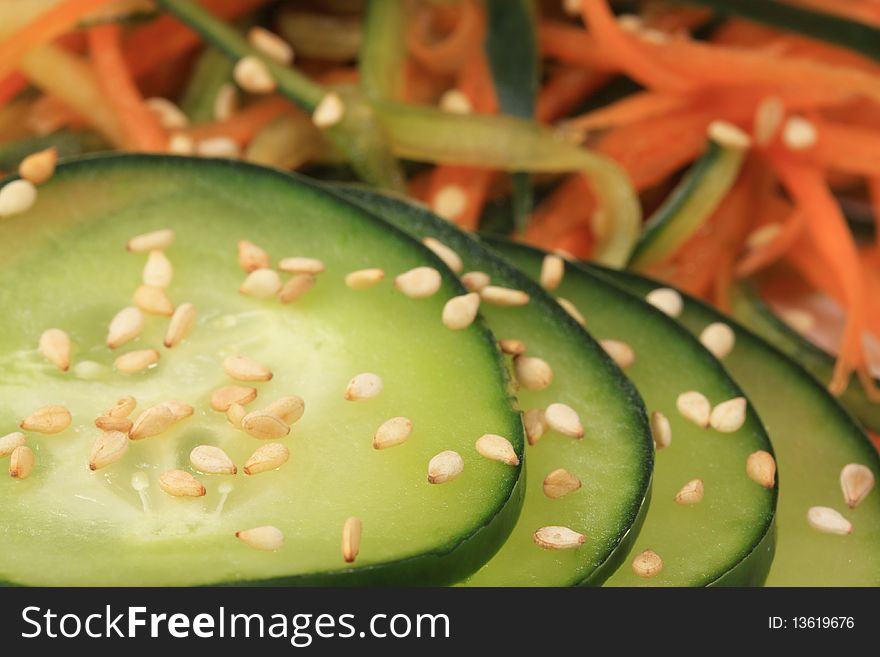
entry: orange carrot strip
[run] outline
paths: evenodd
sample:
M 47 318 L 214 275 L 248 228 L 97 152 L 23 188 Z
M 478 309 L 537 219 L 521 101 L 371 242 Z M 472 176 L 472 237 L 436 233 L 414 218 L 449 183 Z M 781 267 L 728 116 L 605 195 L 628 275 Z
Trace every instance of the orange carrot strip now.
M 522 237 L 524 241 L 545 249 L 559 248 L 556 242 L 579 226 L 589 227 L 593 214 L 597 208 L 588 177 L 581 174 L 575 174 L 559 185 L 533 212 L 526 230 Z
M 538 32 L 539 49 L 542 56 L 565 63 L 587 67 L 591 69 L 608 73 L 616 73 L 621 71 L 621 67 L 612 53 L 605 51 L 592 36 L 583 30 L 566 23 L 544 20 L 539 23 Z
M 657 62 L 642 48 L 640 43 L 622 30 L 605 0 L 582 0 L 581 5 L 583 19 L 600 47 L 613 54 L 622 70 L 635 80 L 651 88 L 682 93 L 686 93 L 694 89 L 692 82 L 685 76 Z
M 33 102 L 26 120 L 29 129 L 37 135 L 47 135 L 66 127 L 83 128 L 89 125 L 85 119 L 56 96 L 45 94 Z
M 833 273 L 843 290 L 843 304 L 847 314 L 843 337 L 829 390 L 836 395 L 841 394 L 847 387 L 851 373 L 867 367 L 861 338 L 865 329 L 865 306 L 864 283 L 858 262 L 858 252 L 852 235 L 849 231 L 844 217 L 820 171 L 812 165 L 774 154 L 771 161 L 783 185 L 804 214 L 806 221 L 806 231 L 826 267 Z
M 750 276 L 772 265 L 784 256 L 796 243 L 804 227 L 804 221 L 803 214 L 798 210 L 792 210 L 782 224 L 782 228 L 780 233 L 768 243 L 756 248 L 745 255 L 736 265 L 735 272 L 737 277 L 742 278 Z
M 838 171 L 873 177 L 880 177 L 880 131 L 856 126 L 841 124 L 810 117 L 817 130 L 818 138 L 815 146 L 807 151 L 808 156 L 813 162 Z
M 121 47 L 119 24 L 103 24 L 88 29 L 88 40 L 90 56 L 99 82 L 123 130 L 128 147 L 133 150 L 146 151 L 163 151 L 167 144 L 167 136 L 156 114 L 147 107 L 126 66 Z
M 126 39 L 124 50 L 127 63 L 132 75 L 137 78 L 149 72 L 161 64 L 178 57 L 199 46 L 202 42 L 201 37 L 171 15 L 164 14 L 151 22 L 132 31 Z M 237 18 L 267 3 L 268 0 L 200 0 L 199 4 L 221 19 L 230 20 Z
M 0 43 L 0 77 L 4 77 L 13 71 L 21 62 L 26 53 L 36 47 L 50 42 L 75 26 L 76 22 L 84 16 L 103 5 L 108 4 L 111 0 L 65 0 L 42 14 Z
M 536 106 L 536 119 L 543 123 L 551 123 L 558 120 L 567 115 L 579 105 L 585 98 L 599 89 L 611 79 L 610 75 L 572 66 L 565 66 L 551 76 L 539 93 Z
M 586 260 L 590 258 L 595 244 L 595 239 L 588 222 L 584 224 L 577 226 L 552 242 L 546 248 L 552 251 L 563 251 L 577 258 Z
M 28 79 L 19 72 L 14 72 L 9 74 L 0 81 L 0 107 L 11 100 L 28 86 Z
M 197 141 L 217 137 L 229 137 L 241 146 L 247 145 L 259 131 L 274 119 L 283 113 L 292 109 L 291 103 L 282 97 L 269 97 L 258 101 L 237 112 L 225 121 L 216 121 L 197 125 L 187 129 L 186 133 Z
M 653 118 L 685 107 L 688 103 L 688 99 L 684 97 L 665 94 L 658 92 L 647 91 L 634 94 L 614 103 L 566 121 L 566 125 L 582 130 L 589 130 L 613 127 Z
M 439 39 L 432 33 L 437 15 L 444 8 L 428 8 L 418 13 L 410 23 L 406 36 L 407 47 L 413 58 L 422 66 L 432 72 L 448 74 L 453 73 L 461 68 L 470 54 L 481 45 L 484 28 L 484 19 L 474 2 L 468 0 L 459 6 L 457 20 L 451 32 Z

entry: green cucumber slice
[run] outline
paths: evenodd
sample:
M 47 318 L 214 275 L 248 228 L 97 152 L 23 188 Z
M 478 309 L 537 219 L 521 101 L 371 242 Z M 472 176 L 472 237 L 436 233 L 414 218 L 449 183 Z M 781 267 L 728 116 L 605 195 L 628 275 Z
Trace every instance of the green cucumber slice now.
M 558 586 L 578 584 L 600 584 L 613 572 L 629 549 L 646 510 L 653 463 L 653 447 L 643 405 L 634 388 L 586 332 L 553 299 L 520 272 L 469 235 L 424 208 L 399 199 L 352 187 L 341 187 L 339 192 L 418 238 L 433 237 L 454 250 L 464 262 L 464 271 L 477 270 L 490 274 L 493 284 L 527 291 L 530 304 L 515 308 L 502 308 L 483 303 L 480 310 L 497 336 L 525 341 L 527 354 L 543 358 L 554 368 L 553 384 L 541 391 L 520 389 L 518 395 L 521 409 L 544 408 L 555 402 L 567 403 L 581 416 L 587 435 L 580 441 L 550 432 L 527 449 L 528 475 L 524 505 L 519 521 L 502 549 L 465 583 L 474 586 Z M 586 543 L 574 550 L 543 550 L 534 545 L 533 534 L 538 528 L 551 525 L 567 526 L 587 536 Z M 543 493 L 543 480 L 549 472 L 564 467 L 583 481 L 582 488 L 559 499 L 550 499 Z
M 685 328 L 698 335 L 711 323 L 724 322 L 733 329 L 736 339 L 734 348 L 723 360 L 724 365 L 743 387 L 769 429 L 782 477 L 777 514 L 778 547 L 766 584 L 774 586 L 875 586 L 880 584 L 880 493 L 875 489 L 853 510 L 844 503 L 839 479 L 843 465 L 857 462 L 871 469 L 876 478 L 880 478 L 880 457 L 862 431 L 834 398 L 799 364 L 805 361 L 791 359 L 744 327 L 696 299 L 682 294 L 684 305 L 679 320 Z M 841 536 L 818 533 L 807 525 L 806 513 L 811 506 L 834 507 L 852 522 L 854 529 L 851 535 Z M 662 284 L 631 273 L 594 268 L 596 274 L 620 285 L 641 297 Z
M 731 314 L 746 327 L 796 361 L 824 385 L 831 381 L 834 368 L 834 357 L 795 331 L 779 318 L 750 285 L 744 283 L 734 286 L 731 290 Z M 857 377 L 853 375 L 846 390 L 839 398 L 840 403 L 867 428 L 880 433 L 880 404 L 870 401 Z
M 0 582 L 33 585 L 370 584 L 443 584 L 468 576 L 498 548 L 514 524 L 521 504 L 520 469 L 479 456 L 474 443 L 485 432 L 502 435 L 522 454 L 522 425 L 511 407 L 506 374 L 493 337 L 479 322 L 463 331 L 450 331 L 439 321 L 444 302 L 464 289 L 436 256 L 400 232 L 302 179 L 241 163 L 156 156 L 122 155 L 84 159 L 61 165 L 29 212 L 0 221 L 0 305 L 7 310 L 0 321 L 0 435 L 15 430 L 23 417 L 48 404 L 64 404 L 74 416 L 71 428 L 57 435 L 28 434 L 37 461 L 33 473 L 23 482 L 0 476 Z M 238 351 L 272 368 L 272 381 L 252 384 L 260 393 L 247 410 L 258 410 L 284 395 L 301 395 L 306 413 L 280 442 L 290 448 L 291 460 L 278 470 L 247 477 L 240 467 L 263 442 L 234 428 L 208 405 L 213 390 L 234 383 L 223 371 L 222 360 Z M 176 272 L 168 293 L 174 302 L 192 302 L 200 314 L 191 336 L 173 350 L 161 347 L 169 320 L 149 315 L 139 338 L 113 352 L 105 344 L 108 322 L 122 308 L 130 304 L 147 256 L 124 249 L 132 235 L 173 226 L 178 236 L 167 252 Z M 93 420 L 124 394 L 136 397 L 139 411 L 173 398 L 194 406 L 196 414 L 154 437 L 132 442 L 123 460 L 92 473 L 87 466 L 91 447 L 98 433 Z M 305 256 L 320 258 L 326 266 L 311 291 L 289 306 L 236 293 L 245 276 L 236 259 L 236 242 L 242 238 L 263 246 L 272 257 Z M 189 452 L 200 443 L 222 447 L 240 468 L 237 476 L 197 474 L 208 494 L 192 499 L 170 497 L 157 484 L 160 474 L 177 467 L 190 473 Z M 392 288 L 391 277 L 423 264 L 442 271 L 440 292 L 429 298 L 411 299 Z M 36 352 L 37 339 L 49 327 L 64 328 L 75 344 L 70 372 L 59 372 Z M 371 444 L 376 428 L 395 415 L 411 418 L 414 428 L 409 441 L 392 449 L 374 450 Z M 260 552 L 236 540 L 234 532 L 268 524 L 284 531 L 284 547 L 273 553 Z M 432 486 L 426 478 L 429 459 L 445 449 L 459 452 L 465 469 L 454 481 Z M 162 351 L 157 368 L 124 376 L 111 368 L 119 353 L 149 347 Z M 348 381 L 360 372 L 374 372 L 384 379 L 384 391 L 377 398 L 353 403 L 342 398 Z M 353 564 L 343 562 L 340 537 L 347 517 L 363 520 L 361 552 Z M 383 267 L 389 277 L 371 289 L 355 291 L 343 283 L 347 272 L 366 267 Z M 150 511 L 145 513 L 131 482 L 134 473 L 147 480 Z M 223 504 L 222 485 L 234 486 Z
M 681 247 L 710 216 L 730 190 L 738 175 L 744 160 L 744 149 L 723 145 L 711 140 L 706 151 L 663 203 L 646 222 L 644 230 L 630 257 L 629 266 L 638 269 L 644 269 L 662 261 Z
M 703 393 L 713 405 L 744 394 L 714 357 L 693 337 L 665 314 L 572 262 L 565 264 L 565 275 L 555 292 L 574 303 L 585 315 L 591 332 L 599 339 L 624 340 L 635 352 L 635 362 L 625 371 L 637 387 L 649 410 L 663 412 L 672 426 L 672 445 L 657 452 L 652 502 L 642 530 L 626 563 L 606 581 L 610 586 L 701 586 L 721 583 L 731 585 L 760 585 L 766 576 L 773 553 L 773 523 L 777 487 L 768 490 L 752 481 L 746 473 L 746 461 L 750 453 L 760 450 L 773 451 L 760 419 L 750 410 L 741 429 L 729 434 L 701 427 L 683 418 L 675 408 L 678 394 L 693 390 Z M 538 279 L 545 253 L 530 246 L 490 238 L 486 241 L 532 277 Z M 636 574 L 629 562 L 648 548 L 662 557 L 664 569 L 650 579 Z M 699 503 L 688 506 L 675 503 L 675 495 L 687 482 L 696 479 L 704 481 L 705 496 Z

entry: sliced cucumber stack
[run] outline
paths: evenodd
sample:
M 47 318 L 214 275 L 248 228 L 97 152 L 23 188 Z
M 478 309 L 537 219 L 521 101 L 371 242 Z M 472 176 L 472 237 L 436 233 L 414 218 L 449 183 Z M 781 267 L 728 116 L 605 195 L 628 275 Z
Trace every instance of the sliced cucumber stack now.
M 875 586 L 880 584 L 880 495 L 873 484 L 880 475 L 880 459 L 873 445 L 840 405 L 799 364 L 739 324 L 697 300 L 682 294 L 684 302 L 678 320 L 689 330 L 721 351 L 723 363 L 745 390 L 770 432 L 782 475 L 777 516 L 779 546 L 766 584 L 777 586 Z M 611 280 L 642 297 L 662 284 L 634 274 L 593 268 L 596 275 Z M 834 512 L 812 511 L 814 507 L 830 508 Z
M 339 188 L 339 192 L 420 239 L 432 238 L 451 250 L 462 260 L 464 279 L 472 284 L 480 278 L 471 272 L 479 270 L 494 288 L 483 288 L 480 310 L 499 339 L 521 341 L 526 351 L 512 363 L 521 383 L 517 396 L 532 432 L 526 458 L 529 473 L 524 506 L 519 520 L 508 541 L 488 563 L 464 583 L 475 586 L 555 586 L 601 583 L 618 567 L 633 542 L 646 509 L 653 462 L 653 447 L 644 407 L 634 388 L 598 345 L 554 299 L 515 268 L 483 246 L 477 240 L 427 210 L 407 202 L 356 188 Z M 504 298 L 499 288 L 527 293 L 528 303 L 518 306 L 497 306 L 490 301 Z M 532 367 L 540 373 L 544 368 L 531 358 L 539 358 L 553 369 L 552 383 L 534 381 Z M 582 439 L 559 432 L 559 428 L 577 436 L 576 418 L 585 429 Z M 559 404 L 568 406 L 578 418 L 570 417 Z M 516 344 L 504 343 L 507 350 L 516 351 Z
M 623 291 L 580 266 L 526 245 L 488 238 L 487 242 L 535 279 L 546 277 L 552 263 L 564 264 L 564 275 L 553 292 L 573 303 L 585 314 L 590 330 L 624 366 L 654 416 L 658 446 L 651 508 L 626 564 L 607 580 L 611 586 L 659 585 L 676 586 L 733 585 L 760 585 L 766 577 L 774 551 L 773 519 L 776 502 L 775 477 L 759 484 L 747 474 L 747 462 L 753 453 L 773 454 L 765 430 L 740 390 L 709 351 L 661 311 Z M 663 436 L 665 427 L 671 428 L 671 442 L 667 447 Z
M 149 156 L 92 157 L 60 166 L 28 212 L 0 221 L 0 366 L 0 454 L 13 476 L 0 477 L 0 582 L 23 585 L 386 584 L 443 584 L 470 575 L 500 546 L 515 523 L 521 504 L 522 425 L 510 404 L 509 383 L 494 339 L 479 320 L 464 330 L 450 330 L 439 321 L 447 300 L 466 291 L 434 253 L 369 214 L 302 180 L 240 163 Z M 621 484 L 590 543 L 603 560 L 629 529 L 644 496 L 651 461 L 642 441 L 641 408 L 617 392 L 629 388 L 596 356 L 596 395 L 589 410 L 597 415 L 608 403 L 608 421 L 590 427 L 590 442 L 551 438 L 569 450 L 581 448 Z M 478 450 L 477 439 L 486 434 L 501 436 Z M 575 392 L 560 388 L 561 400 Z

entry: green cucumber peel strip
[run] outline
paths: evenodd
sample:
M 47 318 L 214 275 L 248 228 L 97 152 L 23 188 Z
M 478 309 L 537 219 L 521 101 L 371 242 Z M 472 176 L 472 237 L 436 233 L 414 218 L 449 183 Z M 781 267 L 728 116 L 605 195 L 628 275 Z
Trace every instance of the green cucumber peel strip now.
M 205 48 L 199 55 L 179 106 L 193 124 L 208 122 L 215 119 L 215 103 L 218 91 L 226 83 L 231 83 L 232 77 L 233 64 L 231 60 L 218 50 L 213 48 Z
M 414 160 L 476 166 L 510 171 L 549 172 L 584 172 L 588 174 L 603 211 L 607 213 L 607 223 L 614 228 L 600 244 L 596 256 L 597 261 L 612 267 L 622 267 L 627 261 L 641 229 L 641 210 L 638 199 L 625 172 L 611 160 L 568 142 L 551 130 L 532 122 L 506 115 L 458 115 L 433 109 L 378 101 L 373 107 L 394 152 L 400 157 Z
M 697 336 L 709 323 L 723 322 L 734 330 L 736 337 L 734 348 L 723 360 L 724 365 L 743 387 L 768 427 L 782 477 L 777 510 L 778 542 L 776 553 L 766 584 L 770 586 L 877 586 L 880 582 L 880 491 L 877 487 L 853 510 L 844 503 L 839 481 L 841 468 L 851 461 L 865 465 L 880 479 L 880 455 L 851 416 L 802 366 L 803 359 L 794 360 L 747 328 L 695 298 L 681 293 L 685 307 L 677 320 Z M 808 508 L 819 505 L 835 508 L 853 522 L 854 530 L 850 536 L 823 535 L 807 525 L 806 515 Z M 596 274 L 640 297 L 664 284 L 636 274 L 589 266 Z
M 731 312 L 736 319 L 752 331 L 797 362 L 823 385 L 827 385 L 833 374 L 835 360 L 833 356 L 798 333 L 779 318 L 749 283 L 738 283 L 731 288 Z M 880 433 L 880 404 L 869 399 L 857 377 L 853 374 L 847 389 L 837 400 L 867 428 Z
M 687 174 L 647 222 L 643 232 L 630 257 L 629 268 L 641 270 L 665 260 L 686 242 L 709 218 L 721 203 L 732 187 L 741 169 L 746 153 L 739 149 L 723 146 L 710 140 L 706 152 L 696 161 Z
M 309 113 L 313 112 L 328 92 L 324 87 L 310 80 L 293 68 L 279 63 L 257 51 L 235 28 L 215 18 L 212 14 L 189 0 L 159 0 L 160 6 L 169 11 L 232 60 L 237 61 L 246 56 L 257 56 L 266 66 L 277 84 L 279 92 Z M 345 112 L 340 123 L 326 130 L 329 137 L 346 155 L 360 178 L 371 184 L 391 189 L 403 189 L 404 179 L 395 159 L 387 150 L 385 142 L 368 103 L 354 90 L 339 91 L 345 102 Z
M 367 0 L 364 28 L 364 38 L 358 64 L 361 86 L 367 98 L 374 99 L 400 100 L 407 54 L 405 40 L 406 9 L 403 2 L 389 2 L 385 0 Z
M 578 499 L 548 500 L 541 491 L 542 472 L 532 469 L 526 484 L 526 500 L 520 524 L 514 529 L 513 536 L 491 561 L 463 584 L 479 586 L 518 585 L 599 585 L 619 567 L 639 532 L 648 508 L 654 460 L 653 446 L 642 400 L 628 379 L 619 371 L 593 339 L 552 297 L 515 267 L 480 241 L 424 208 L 404 199 L 351 185 L 336 185 L 328 188 L 418 238 L 434 237 L 456 251 L 468 268 L 473 267 L 490 274 L 494 284 L 515 287 L 529 293 L 533 316 L 525 322 L 533 328 L 537 320 L 543 331 L 549 331 L 553 343 L 568 352 L 570 362 L 608 370 L 615 387 L 615 397 L 625 400 L 630 409 L 626 417 L 620 417 L 620 431 L 635 431 L 627 440 L 635 441 L 634 458 L 644 461 L 637 487 L 623 504 L 627 509 L 627 519 L 614 529 L 614 537 L 603 536 L 607 546 L 588 563 L 571 564 L 577 557 L 577 551 L 569 551 L 556 557 L 532 544 L 531 533 L 543 524 L 559 524 L 560 513 L 583 515 L 583 511 L 566 506 Z M 542 457 L 534 449 L 555 449 L 549 469 L 563 467 L 568 449 L 591 449 L 590 436 L 576 442 L 550 435 L 527 449 L 524 458 L 527 468 L 536 468 Z M 484 306 L 490 325 L 496 332 L 512 321 L 517 323 L 509 329 L 522 328 L 515 315 L 526 308 L 498 309 Z M 542 346 L 533 344 L 532 336 L 514 332 L 514 336 L 525 340 L 534 355 L 540 355 Z M 595 390 L 578 404 L 587 404 L 603 392 Z M 559 381 L 569 363 L 554 365 Z M 634 418 L 640 418 L 633 429 L 624 428 Z M 615 470 L 622 472 L 628 466 L 620 462 Z M 547 570 L 552 581 L 541 580 Z
M 775 28 L 813 38 L 847 49 L 880 62 L 880 30 L 876 27 L 839 15 L 775 0 L 680 0 L 683 2 L 710 8 L 722 15 L 734 15 Z
M 486 7 L 488 27 L 484 46 L 501 112 L 527 119 L 533 118 L 539 85 L 539 58 L 535 25 L 534 7 L 529 0 L 488 0 Z M 512 173 L 512 200 L 513 224 L 519 232 L 526 228 L 534 201 L 533 185 L 530 176 L 523 172 Z

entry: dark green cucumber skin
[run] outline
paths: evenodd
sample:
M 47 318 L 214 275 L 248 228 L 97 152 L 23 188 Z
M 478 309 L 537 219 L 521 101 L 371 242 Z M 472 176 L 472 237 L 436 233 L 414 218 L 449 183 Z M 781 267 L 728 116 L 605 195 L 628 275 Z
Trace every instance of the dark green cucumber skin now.
M 515 526 L 523 503 L 525 486 L 524 467 L 516 466 L 516 481 L 507 497 L 499 500 L 496 506 L 487 510 L 483 523 L 472 533 L 437 551 L 374 566 L 265 579 L 215 583 L 210 586 L 441 586 L 456 582 L 473 573 L 497 551 Z M 414 244 L 422 251 L 426 263 L 439 271 L 445 282 L 451 284 L 459 294 L 467 292 L 460 281 L 433 252 L 412 239 L 406 232 L 332 193 L 325 186 L 305 177 L 238 161 L 153 154 L 106 153 L 59 162 L 55 174 L 58 178 L 80 175 L 86 180 L 101 176 L 102 171 L 125 167 L 156 172 L 164 168 L 199 168 L 199 176 L 210 176 L 212 171 L 231 172 L 241 176 L 263 176 L 291 191 L 338 202 L 341 210 L 357 213 L 363 221 L 377 224 L 394 239 Z M 509 382 L 494 335 L 483 325 L 483 338 L 498 355 L 497 365 L 499 385 L 508 388 Z M 518 418 L 511 418 L 511 441 L 517 454 L 522 458 L 525 442 L 524 428 Z M 13 581 L 0 580 L 0 587 L 21 585 Z M 13 176 L 0 181 L 1 186 L 19 176 Z M 515 414 L 511 404 L 510 413 Z
M 748 349 L 751 353 L 751 362 L 773 363 L 774 368 L 783 369 L 786 380 L 798 382 L 812 397 L 811 403 L 817 405 L 822 404 L 835 423 L 837 439 L 850 441 L 859 453 L 859 462 L 867 466 L 876 473 L 880 472 L 880 455 L 856 421 L 838 401 L 828 394 L 825 386 L 814 378 L 804 367 L 804 359 L 792 357 L 735 320 L 720 313 L 700 300 L 681 293 L 685 301 L 685 309 L 679 319 L 688 330 L 697 333 L 706 325 L 715 321 L 721 321 L 729 325 L 736 333 L 736 349 Z M 593 265 L 587 266 L 599 276 L 640 297 L 652 290 L 665 284 L 631 272 L 616 271 Z M 751 397 L 760 412 L 778 400 Z M 802 586 L 811 585 L 808 573 L 802 581 L 781 583 L 787 586 Z M 859 585 L 874 586 L 880 584 L 880 572 L 874 582 L 864 582 Z M 798 472 L 791 476 L 810 476 L 805 472 Z M 779 466 L 785 476 L 785 460 Z M 738 370 L 731 367 L 735 376 Z M 810 448 L 806 442 L 803 448 Z M 741 379 L 744 372 L 739 371 Z M 815 564 L 818 569 L 822 564 Z
M 792 329 L 774 313 L 771 309 L 748 284 L 738 284 L 733 287 L 731 294 L 731 309 L 733 316 L 752 331 L 800 364 L 822 384 L 826 385 L 831 380 L 834 367 L 834 357 Z M 880 403 L 873 402 L 868 399 L 857 377 L 853 375 L 846 390 L 838 399 L 846 409 L 871 431 L 880 432 Z
M 630 262 L 637 262 L 640 257 L 651 250 L 655 241 L 665 228 L 675 217 L 693 193 L 697 190 L 706 172 L 710 170 L 723 151 L 723 148 L 714 142 L 710 141 L 707 150 L 692 166 L 688 171 L 685 177 L 675 188 L 669 196 L 646 222 L 644 231 L 630 256 Z
M 490 274 L 494 280 L 501 279 L 528 293 L 532 302 L 540 307 L 548 322 L 561 323 L 569 330 L 581 334 L 583 346 L 591 350 L 601 349 L 592 337 L 549 295 L 538 285 L 493 250 L 471 235 L 462 231 L 425 208 L 387 194 L 373 192 L 361 186 L 347 185 L 332 187 L 338 194 L 390 221 L 417 237 L 434 236 L 468 260 L 481 263 L 482 270 Z M 574 584 L 585 586 L 599 586 L 618 568 L 632 546 L 644 521 L 649 505 L 654 459 L 653 440 L 648 432 L 643 435 L 643 457 L 645 465 L 640 488 L 643 493 L 638 507 L 631 510 L 626 531 L 622 533 L 601 564 L 586 578 Z M 627 378 L 617 370 L 616 384 L 646 418 L 644 403 L 635 388 Z
M 778 485 L 773 489 L 772 510 L 767 516 L 760 538 L 731 568 L 713 580 L 704 582 L 704 586 L 760 586 L 765 582 L 775 554 L 776 538 L 775 512 L 778 492 Z M 606 271 L 612 278 L 616 272 L 602 268 L 585 266 L 581 263 L 567 263 L 577 269 L 578 273 L 585 277 L 585 284 L 608 291 L 611 297 L 623 297 L 619 302 L 624 303 L 632 300 L 633 295 L 605 275 Z M 512 254 L 518 252 L 525 257 L 541 260 L 547 253 L 532 246 L 512 242 L 503 238 L 485 237 L 484 241 L 496 246 L 503 254 Z M 657 310 L 649 307 L 645 312 L 660 313 Z M 772 446 L 768 444 L 765 448 L 772 453 Z M 723 369 L 721 364 L 714 364 L 719 370 Z M 511 259 L 517 262 L 517 256 L 511 255 Z M 644 303 L 640 297 L 637 302 Z M 684 338 L 690 338 L 685 333 Z

